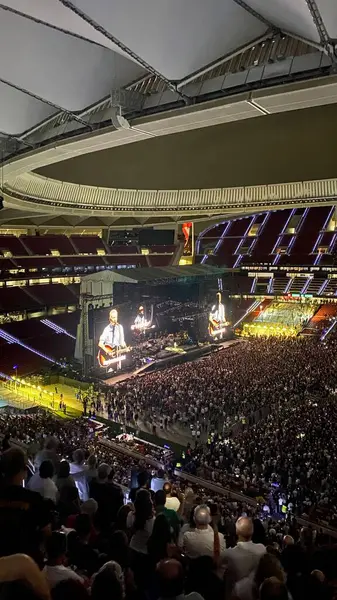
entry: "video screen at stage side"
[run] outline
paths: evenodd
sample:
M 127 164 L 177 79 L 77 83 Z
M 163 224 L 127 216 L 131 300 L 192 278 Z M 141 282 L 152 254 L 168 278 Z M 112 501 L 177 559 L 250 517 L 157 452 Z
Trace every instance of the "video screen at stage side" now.
M 226 307 L 221 294 L 215 287 L 192 285 L 187 283 L 167 286 L 163 285 L 138 288 L 132 285 L 114 287 L 114 302 L 110 307 L 96 308 L 90 312 L 89 320 L 93 345 L 93 360 L 96 367 L 102 370 L 117 371 L 123 368 L 136 368 L 164 356 L 165 352 L 184 353 L 186 348 L 201 343 L 221 340 L 226 332 Z

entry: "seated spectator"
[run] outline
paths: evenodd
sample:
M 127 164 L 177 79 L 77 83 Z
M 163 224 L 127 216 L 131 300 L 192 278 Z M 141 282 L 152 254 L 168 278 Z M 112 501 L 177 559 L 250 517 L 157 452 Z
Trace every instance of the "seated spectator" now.
M 164 470 L 162 469 L 158 469 L 157 476 L 153 477 L 151 481 L 151 489 L 153 492 L 157 492 L 159 490 L 163 490 L 163 487 L 166 481 L 165 476 Z
M 73 488 L 76 487 L 74 480 L 72 476 L 70 476 L 70 465 L 68 461 L 62 460 L 59 465 L 57 477 L 55 482 L 59 493 L 59 502 L 67 504 L 68 500 L 68 492 L 69 488 Z
M 191 600 L 203 600 L 202 596 L 198 593 L 194 591 L 186 595 L 184 592 L 184 573 L 183 568 L 180 562 L 174 559 L 168 559 L 158 563 L 156 572 L 158 589 L 159 595 L 159 599 L 169 599 L 173 600 L 177 599 L 182 600 L 186 599 Z
M 270 578 L 265 580 L 260 589 L 259 596 L 259 600 L 289 600 L 288 591 L 286 585 L 275 577 Z
M 120 565 L 113 561 L 109 561 L 101 567 L 101 569 L 94 576 L 91 589 L 91 600 L 110 600 L 111 598 L 114 600 L 122 600 L 125 596 L 125 588 L 124 575 Z
M 80 499 L 84 502 L 89 498 L 89 490 L 87 481 L 86 476 L 87 469 L 85 463 L 85 456 L 83 450 L 78 449 L 73 452 L 73 461 L 70 465 L 70 472 L 75 482 L 76 486 L 78 490 Z
M 53 480 L 54 470 L 53 463 L 49 460 L 44 460 L 39 467 L 39 471 L 34 474 L 28 482 L 26 488 L 39 493 L 43 498 L 51 500 L 56 504 L 58 499 L 58 490 Z
M 165 507 L 168 509 L 171 509 L 177 512 L 179 511 L 181 505 L 180 501 L 176 496 L 172 495 L 172 484 L 169 482 L 165 482 L 165 483 L 163 487 L 166 497 Z
M 261 556 L 266 552 L 266 548 L 261 544 L 255 544 L 252 542 L 253 530 L 253 523 L 251 519 L 247 517 L 240 517 L 236 524 L 236 532 L 238 539 L 237 545 L 233 548 L 229 548 L 226 552 L 230 574 L 234 581 L 239 581 L 245 577 L 248 577 L 251 573 L 255 571 L 259 563 Z
M 155 493 L 155 512 L 156 516 L 163 514 L 166 518 L 173 534 L 174 539 L 177 540 L 179 535 L 180 527 L 180 521 L 179 517 L 175 511 L 171 509 L 166 508 L 165 504 L 166 502 L 166 496 L 163 488 Z
M 66 560 L 66 551 L 67 543 L 65 534 L 60 532 L 53 532 L 51 536 L 47 540 L 46 545 L 47 559 L 47 563 L 43 570 L 49 585 L 52 588 L 61 581 L 73 579 L 83 583 L 83 579 L 70 568 L 65 566 Z
M 32 557 L 40 564 L 41 560 L 40 545 L 45 535 L 50 532 L 51 516 L 48 505 L 38 493 L 22 487 L 26 476 L 26 458 L 24 452 L 17 448 L 12 448 L 3 453 L 0 460 L 0 472 L 2 476 L 0 487 L 0 556 L 4 556 L 19 553 L 27 554 Z
M 205 505 L 198 505 L 194 511 L 195 530 L 187 531 L 183 534 L 182 544 L 184 551 L 188 557 L 192 559 L 201 556 L 211 556 L 211 557 L 223 559 L 225 554 L 226 546 L 223 534 L 220 533 L 212 528 L 210 524 L 212 520 L 209 507 Z
M 170 527 L 167 519 L 164 514 L 159 514 L 156 518 L 154 522 L 153 529 L 151 535 L 148 540 L 147 546 L 149 557 L 152 563 L 153 567 L 161 560 L 168 558 L 169 554 L 169 547 L 172 538 L 171 533 Z
M 285 583 L 286 577 L 279 561 L 273 554 L 265 553 L 260 559 L 258 566 L 255 572 L 237 582 L 234 589 L 234 597 L 240 600 L 255 600 L 258 596 L 261 585 L 267 579 L 273 577 L 277 578 L 280 582 Z
M 123 506 L 123 493 L 121 487 L 113 483 L 114 482 L 108 479 L 111 472 L 109 465 L 102 463 L 98 468 L 98 475 L 97 479 L 92 480 L 90 486 L 90 495 L 98 504 L 97 518 L 98 522 L 101 526 L 108 527 L 116 520 L 119 509 Z

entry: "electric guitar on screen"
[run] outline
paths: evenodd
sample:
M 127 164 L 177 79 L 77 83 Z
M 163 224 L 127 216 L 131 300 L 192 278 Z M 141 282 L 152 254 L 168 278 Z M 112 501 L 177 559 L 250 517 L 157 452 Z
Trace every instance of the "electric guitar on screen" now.
M 125 360 L 126 356 L 125 355 L 133 349 L 129 346 L 125 347 L 114 347 L 108 344 L 105 344 L 105 350 L 99 349 L 97 357 L 98 363 L 100 367 L 108 367 L 119 362 L 120 361 Z

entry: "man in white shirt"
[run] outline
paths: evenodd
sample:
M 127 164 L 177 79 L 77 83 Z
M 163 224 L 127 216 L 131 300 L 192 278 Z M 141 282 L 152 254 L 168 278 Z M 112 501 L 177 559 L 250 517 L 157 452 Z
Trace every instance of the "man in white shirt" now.
M 105 327 L 100 337 L 98 347 L 106 353 L 106 344 L 114 348 L 121 348 L 125 347 L 124 330 L 122 325 L 118 321 L 118 313 L 116 309 L 112 309 L 109 314 L 109 326 Z
M 151 491 L 156 492 L 163 489 L 164 484 L 166 483 L 164 471 L 162 469 L 158 469 L 157 476 L 156 476 L 151 479 Z
M 209 507 L 205 505 L 198 505 L 194 511 L 194 521 L 196 526 L 194 530 L 186 531 L 183 535 L 182 542 L 183 550 L 188 557 L 192 559 L 202 556 L 208 556 L 215 557 L 216 543 L 216 535 L 219 539 L 219 547 L 218 551 L 220 559 L 223 559 L 225 555 L 226 546 L 223 534 L 214 531 L 210 524 L 212 520 Z
M 78 581 L 79 583 L 83 583 L 83 579 L 70 568 L 65 566 L 66 556 L 66 534 L 59 532 L 53 532 L 46 542 L 46 547 L 48 559 L 47 563 L 43 570 L 43 572 L 46 578 L 50 588 L 52 588 L 62 581 L 72 579 Z
M 167 481 L 164 485 L 163 488 L 166 495 L 166 497 L 165 508 L 173 510 L 178 513 L 181 504 L 179 499 L 176 497 L 172 496 L 172 487 L 171 483 Z
M 236 524 L 236 533 L 238 537 L 237 545 L 233 548 L 229 548 L 226 552 L 226 558 L 228 562 L 229 571 L 233 581 L 235 582 L 239 581 L 245 577 L 247 577 L 255 571 L 262 555 L 266 553 L 266 547 L 262 544 L 256 544 L 252 542 L 253 531 L 254 529 L 252 520 L 247 517 L 240 517 Z
M 43 498 L 51 500 L 56 504 L 58 499 L 58 490 L 56 485 L 52 479 L 54 474 L 54 470 L 52 462 L 48 460 L 44 460 L 41 464 L 39 470 L 31 478 L 28 482 L 26 487 L 32 491 L 38 492 Z

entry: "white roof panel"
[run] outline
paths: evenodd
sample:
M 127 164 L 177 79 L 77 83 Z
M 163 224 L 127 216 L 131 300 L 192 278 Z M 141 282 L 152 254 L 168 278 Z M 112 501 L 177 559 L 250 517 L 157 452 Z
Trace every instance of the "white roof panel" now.
M 320 42 L 318 33 L 308 7 L 306 0 L 246 0 L 247 4 L 272 23 L 279 28 L 288 32 L 316 42 Z M 335 0 L 325 0 L 332 5 Z
M 79 112 L 110 94 L 111 90 L 119 89 L 148 73 L 160 75 L 174 84 L 258 38 L 266 32 L 269 26 L 316 43 L 321 41 L 306 0 L 245 0 L 242 6 L 239 0 L 3 0 L 0 4 L 0 131 L 18 135 L 52 115 L 58 109 L 70 112 Z M 337 38 L 337 0 L 315 0 L 330 38 Z

